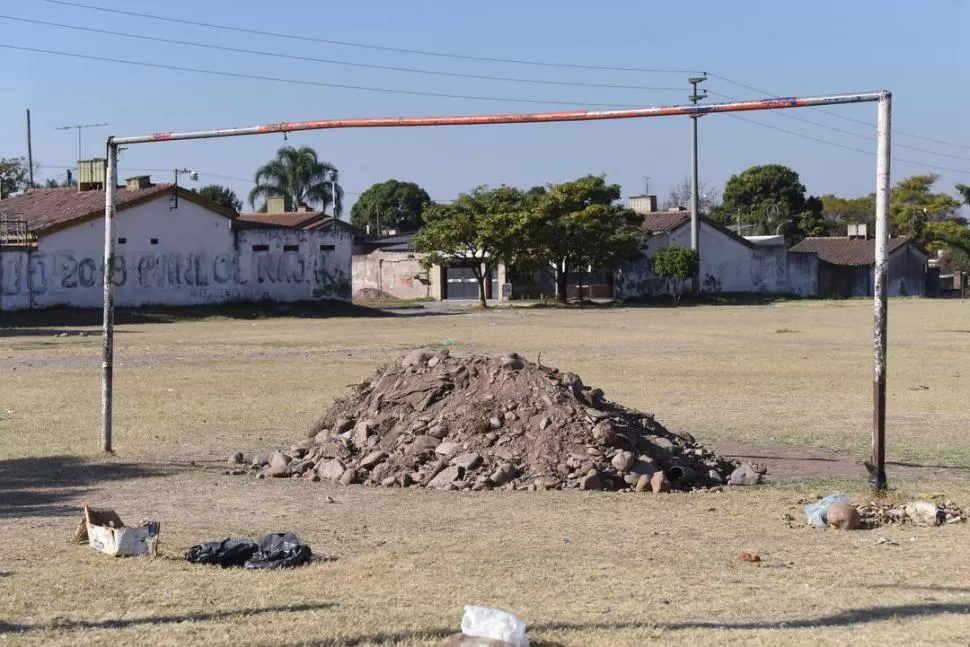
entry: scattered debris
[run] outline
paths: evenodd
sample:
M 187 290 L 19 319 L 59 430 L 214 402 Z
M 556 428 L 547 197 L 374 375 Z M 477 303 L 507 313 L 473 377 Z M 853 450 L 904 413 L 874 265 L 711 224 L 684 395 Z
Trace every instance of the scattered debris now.
M 501 610 L 469 605 L 464 607 L 464 613 L 461 623 L 461 632 L 460 637 L 454 636 L 451 644 L 463 647 L 468 647 L 480 645 L 485 646 L 508 647 L 529 647 L 529 640 L 526 634 L 526 626 L 518 617 L 511 613 Z
M 907 517 L 918 525 L 941 525 L 946 522 L 946 513 L 935 504 L 925 500 L 918 500 L 906 504 L 903 508 Z
M 738 561 L 754 563 L 761 562 L 761 557 L 757 554 L 744 552 L 737 555 Z
M 876 540 L 875 545 L 885 545 L 898 546 L 898 543 L 888 538 L 884 537 L 880 537 Z
M 157 556 L 160 526 L 158 521 L 144 521 L 136 527 L 127 527 L 114 510 L 96 510 L 84 504 L 84 516 L 79 523 L 75 533 L 75 542 L 82 544 L 86 543 L 98 550 L 112 556 L 133 556 L 147 554 L 153 557 Z
M 351 395 L 336 401 L 313 428 L 308 438 L 283 451 L 255 458 L 250 469 L 265 477 L 292 478 L 389 487 L 424 487 L 445 490 L 477 491 L 497 488 L 531 490 L 689 491 L 720 487 L 738 472 L 739 464 L 703 448 L 690 434 L 669 432 L 651 415 L 607 401 L 601 389 L 591 389 L 576 375 L 537 365 L 512 352 L 496 359 L 482 356 L 455 357 L 444 348 L 412 350 L 401 362 L 385 366 L 353 388 Z M 763 467 L 747 464 L 735 483 L 758 484 L 766 471 Z
M 203 543 L 192 547 L 185 554 L 186 559 L 193 563 L 219 565 L 223 567 L 241 567 L 249 569 L 279 569 L 296 566 L 309 562 L 312 557 L 312 552 L 308 545 L 302 544 L 294 533 L 273 533 L 265 536 L 258 542 L 247 539 L 227 539 L 223 541 Z

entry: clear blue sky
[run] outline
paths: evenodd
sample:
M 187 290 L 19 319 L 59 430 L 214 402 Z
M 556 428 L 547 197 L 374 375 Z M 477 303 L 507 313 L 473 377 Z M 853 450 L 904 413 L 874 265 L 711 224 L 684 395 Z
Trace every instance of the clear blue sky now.
M 894 92 L 894 143 L 933 152 L 896 148 L 892 179 L 925 172 L 941 173 L 940 189 L 951 191 L 955 182 L 970 183 L 970 87 L 968 80 L 970 6 L 963 0 L 877 0 L 634 2 L 525 1 L 451 2 L 424 0 L 326 3 L 309 0 L 170 0 L 164 4 L 115 0 L 73 0 L 85 4 L 289 34 L 290 39 L 177 24 L 31 0 L 3 0 L 1 15 L 156 37 L 350 62 L 548 81 L 681 88 L 676 91 L 580 87 L 429 75 L 202 49 L 0 19 L 0 44 L 246 74 L 409 91 L 535 100 L 531 102 L 419 96 L 215 76 L 3 49 L 5 77 L 0 99 L 0 157 L 25 155 L 24 108 L 32 110 L 34 159 L 42 165 L 40 179 L 60 173 L 77 158 L 76 132 L 55 130 L 56 126 L 108 122 L 111 126 L 83 132 L 84 157 L 102 154 L 104 137 L 320 118 L 537 111 L 601 104 L 650 105 L 685 103 L 688 74 L 564 69 L 408 54 L 300 40 L 304 36 L 391 47 L 490 57 L 588 65 L 706 71 L 718 75 L 706 83 L 707 90 L 741 99 L 761 96 L 724 78 L 780 95 L 887 89 Z M 352 193 L 389 178 L 416 181 L 441 201 L 480 184 L 531 186 L 599 172 L 623 186 L 625 195 L 643 192 L 644 176 L 650 176 L 650 191 L 661 195 L 688 175 L 689 120 L 683 117 L 631 121 L 449 128 L 322 131 L 290 134 L 288 144 L 311 146 L 340 169 L 344 189 Z M 798 171 L 811 194 L 865 195 L 874 189 L 874 155 L 839 148 L 719 114 L 700 120 L 700 172 L 702 181 L 720 188 L 729 177 L 753 164 L 783 163 Z M 254 172 L 284 142 L 280 135 L 134 146 L 122 154 L 121 177 L 139 173 L 138 168 L 198 168 L 201 183 L 226 183 L 245 198 Z M 874 128 L 815 110 L 796 110 L 784 113 L 862 136 L 855 136 L 774 113 L 747 113 L 745 119 L 874 153 Z M 874 103 L 827 110 L 874 124 Z M 946 142 L 950 145 L 902 135 L 899 131 Z M 168 182 L 172 174 L 154 172 L 155 179 Z

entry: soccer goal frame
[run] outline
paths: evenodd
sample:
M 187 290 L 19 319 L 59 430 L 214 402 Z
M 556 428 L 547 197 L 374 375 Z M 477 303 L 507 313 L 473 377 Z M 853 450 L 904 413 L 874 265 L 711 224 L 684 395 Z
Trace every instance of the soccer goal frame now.
M 330 129 L 361 128 L 454 126 L 583 121 L 679 116 L 699 116 L 708 114 L 788 109 L 872 102 L 877 102 L 876 203 L 874 318 L 874 351 L 872 457 L 866 464 L 870 484 L 874 490 L 886 490 L 885 457 L 887 319 L 888 300 L 887 283 L 888 265 L 891 122 L 891 93 L 887 91 L 803 97 L 785 97 L 711 104 L 650 107 L 637 109 L 470 115 L 464 116 L 359 118 L 274 123 L 247 127 L 181 132 L 167 132 L 141 136 L 111 137 L 107 139 L 107 165 L 104 240 L 102 387 L 101 447 L 104 452 L 113 452 L 112 440 L 114 297 L 113 271 L 115 254 L 113 228 L 115 218 L 119 147 L 153 143 Z M 692 230 L 697 229 L 696 212 L 692 212 Z

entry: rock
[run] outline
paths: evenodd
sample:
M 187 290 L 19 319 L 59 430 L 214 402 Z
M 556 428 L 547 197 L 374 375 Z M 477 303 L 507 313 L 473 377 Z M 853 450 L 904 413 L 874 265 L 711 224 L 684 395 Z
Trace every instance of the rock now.
M 503 425 L 503 420 L 496 416 L 490 417 L 488 422 L 491 429 L 500 429 Z
M 338 435 L 344 433 L 349 430 L 353 428 L 354 422 L 346 418 L 338 418 L 335 422 L 333 428 L 333 434 Z
M 945 519 L 945 513 L 941 514 L 942 511 L 933 503 L 925 500 L 918 500 L 905 504 L 904 509 L 905 513 L 908 518 L 918 525 L 940 525 Z
M 506 484 L 516 476 L 518 470 L 511 463 L 505 462 L 498 466 L 489 477 L 489 482 L 496 487 Z
M 853 530 L 858 528 L 861 524 L 861 518 L 856 508 L 850 504 L 846 503 L 835 503 L 830 506 L 826 516 L 829 527 L 846 530 Z
M 292 471 L 288 463 L 281 463 L 277 462 L 276 465 L 272 463 L 265 468 L 268 476 L 275 478 L 284 478 L 292 476 Z
M 635 463 L 635 457 L 633 453 L 629 451 L 619 451 L 613 458 L 611 462 L 612 466 L 619 472 L 629 472 Z
M 412 351 L 402 360 L 401 367 L 405 369 L 412 367 L 424 367 L 429 360 L 434 357 L 434 353 L 427 349 L 417 349 Z
M 464 469 L 457 466 L 452 466 L 446 468 L 438 473 L 434 478 L 429 481 L 427 487 L 438 489 L 443 488 L 454 483 L 462 479 L 464 475 Z
M 756 485 L 760 483 L 762 479 L 762 474 L 755 470 L 754 466 L 749 463 L 744 463 L 733 471 L 728 480 L 728 485 L 741 486 L 745 486 Z
M 388 455 L 385 451 L 376 450 L 366 455 L 359 463 L 360 467 L 367 469 L 372 468 L 386 459 Z
M 393 475 L 388 476 L 383 478 L 380 482 L 381 486 L 385 487 L 389 487 L 394 486 L 397 482 L 397 477 Z
M 241 465 L 245 463 L 245 458 L 243 452 L 237 452 L 230 456 L 228 460 L 228 465 Z
M 317 433 L 314 437 L 314 444 L 321 445 L 329 439 L 330 435 L 329 430 L 325 429 Z
M 422 435 L 416 437 L 410 447 L 410 453 L 414 455 L 422 454 L 428 452 L 434 451 L 441 441 L 434 437 L 427 435 Z
M 482 463 L 482 457 L 477 453 L 472 452 L 468 453 L 462 454 L 452 459 L 452 464 L 461 468 L 467 471 L 477 469 Z
M 652 439 L 652 444 L 656 447 L 665 450 L 669 450 L 674 449 L 675 443 L 667 438 L 661 437 L 657 437 L 654 439 Z
M 538 426 L 540 431 L 544 430 L 551 425 L 551 420 L 547 417 L 543 417 L 539 422 Z
M 321 478 L 317 472 L 313 470 L 305 472 L 305 478 L 312 482 L 320 482 Z
M 723 477 L 717 470 L 711 469 L 708 473 L 708 480 L 719 485 L 724 483 Z
M 580 490 L 598 490 L 602 489 L 602 481 L 599 474 L 596 470 L 591 470 L 587 475 L 580 478 L 579 485 Z
M 604 420 L 597 423 L 592 429 L 592 435 L 601 445 L 612 446 L 616 440 L 616 433 L 612 424 L 608 420 Z
M 441 360 L 441 358 L 437 356 L 434 356 L 427 361 L 427 367 L 429 368 L 433 368 L 440 364 Z
M 447 426 L 443 424 L 439 424 L 430 428 L 427 433 L 430 437 L 436 438 L 440 440 L 444 438 L 448 435 L 449 430 Z
M 654 463 L 645 461 L 641 456 L 630 469 L 630 473 L 638 475 L 645 475 L 649 477 L 653 475 L 657 470 Z
M 458 448 L 457 443 L 445 441 L 447 442 L 442 442 L 436 446 L 434 451 L 437 455 L 446 457 L 453 455 Z
M 345 470 L 339 480 L 340 485 L 348 485 L 356 483 L 357 479 L 357 470 L 353 468 L 350 468 Z
M 643 474 L 638 477 L 634 488 L 635 492 L 641 493 L 645 492 L 649 489 L 651 489 L 651 477 L 646 474 Z
M 353 440 L 356 447 L 364 447 L 367 443 L 368 438 L 371 434 L 371 430 L 373 425 L 373 422 L 369 420 L 362 420 L 357 423 L 354 428 L 354 436 Z
M 334 481 L 339 481 L 345 472 L 345 467 L 339 460 L 328 460 L 319 464 L 316 468 L 316 473 L 323 479 Z
M 254 457 L 253 461 L 253 465 L 260 467 L 262 467 L 269 464 L 269 459 L 270 461 L 269 455 L 261 454 Z
M 759 555 L 750 553 L 740 553 L 736 558 L 740 561 L 752 563 L 757 563 L 762 561 Z
M 663 471 L 658 471 L 650 478 L 650 487 L 654 493 L 668 492 L 670 489 L 670 484 Z
M 272 468 L 274 468 L 278 471 L 287 466 L 292 462 L 291 457 L 281 452 L 277 451 L 269 456 L 268 465 Z
M 314 465 L 312 461 L 295 461 L 290 464 L 290 469 L 293 474 L 301 475 L 305 472 L 311 469 Z

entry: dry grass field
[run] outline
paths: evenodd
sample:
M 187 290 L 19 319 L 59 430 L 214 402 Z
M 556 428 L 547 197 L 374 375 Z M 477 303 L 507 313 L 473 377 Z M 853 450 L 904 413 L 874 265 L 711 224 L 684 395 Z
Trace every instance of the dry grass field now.
M 745 307 L 520 309 L 378 317 L 214 319 L 118 326 L 115 458 L 98 458 L 100 340 L 96 328 L 27 327 L 0 329 L 0 642 L 7 644 L 296 645 L 431 646 L 457 630 L 464 603 L 500 607 L 521 615 L 535 645 L 746 644 L 969 644 L 970 566 L 964 556 L 970 526 L 886 528 L 859 532 L 816 531 L 801 525 L 803 499 L 844 489 L 859 503 L 868 496 L 863 467 L 869 445 L 871 377 L 871 307 L 867 301 L 797 302 Z M 731 455 L 756 457 L 770 466 L 770 485 L 708 494 L 464 493 L 377 489 L 221 475 L 227 455 L 239 450 L 249 455 L 291 445 L 347 386 L 411 347 L 446 343 L 457 353 L 511 351 L 576 373 L 615 401 L 654 413 L 671 430 L 688 430 L 701 441 Z M 931 490 L 970 506 L 970 305 L 952 301 L 898 300 L 890 304 L 889 419 L 890 496 L 903 500 Z M 319 554 L 337 558 L 287 572 L 248 572 L 193 566 L 179 558 L 187 547 L 201 541 L 292 529 Z M 69 542 L 83 502 L 116 509 L 126 521 L 154 517 L 162 522 L 162 559 L 114 559 Z M 741 551 L 759 553 L 760 565 L 736 561 Z M 897 544 L 875 545 L 880 536 Z

